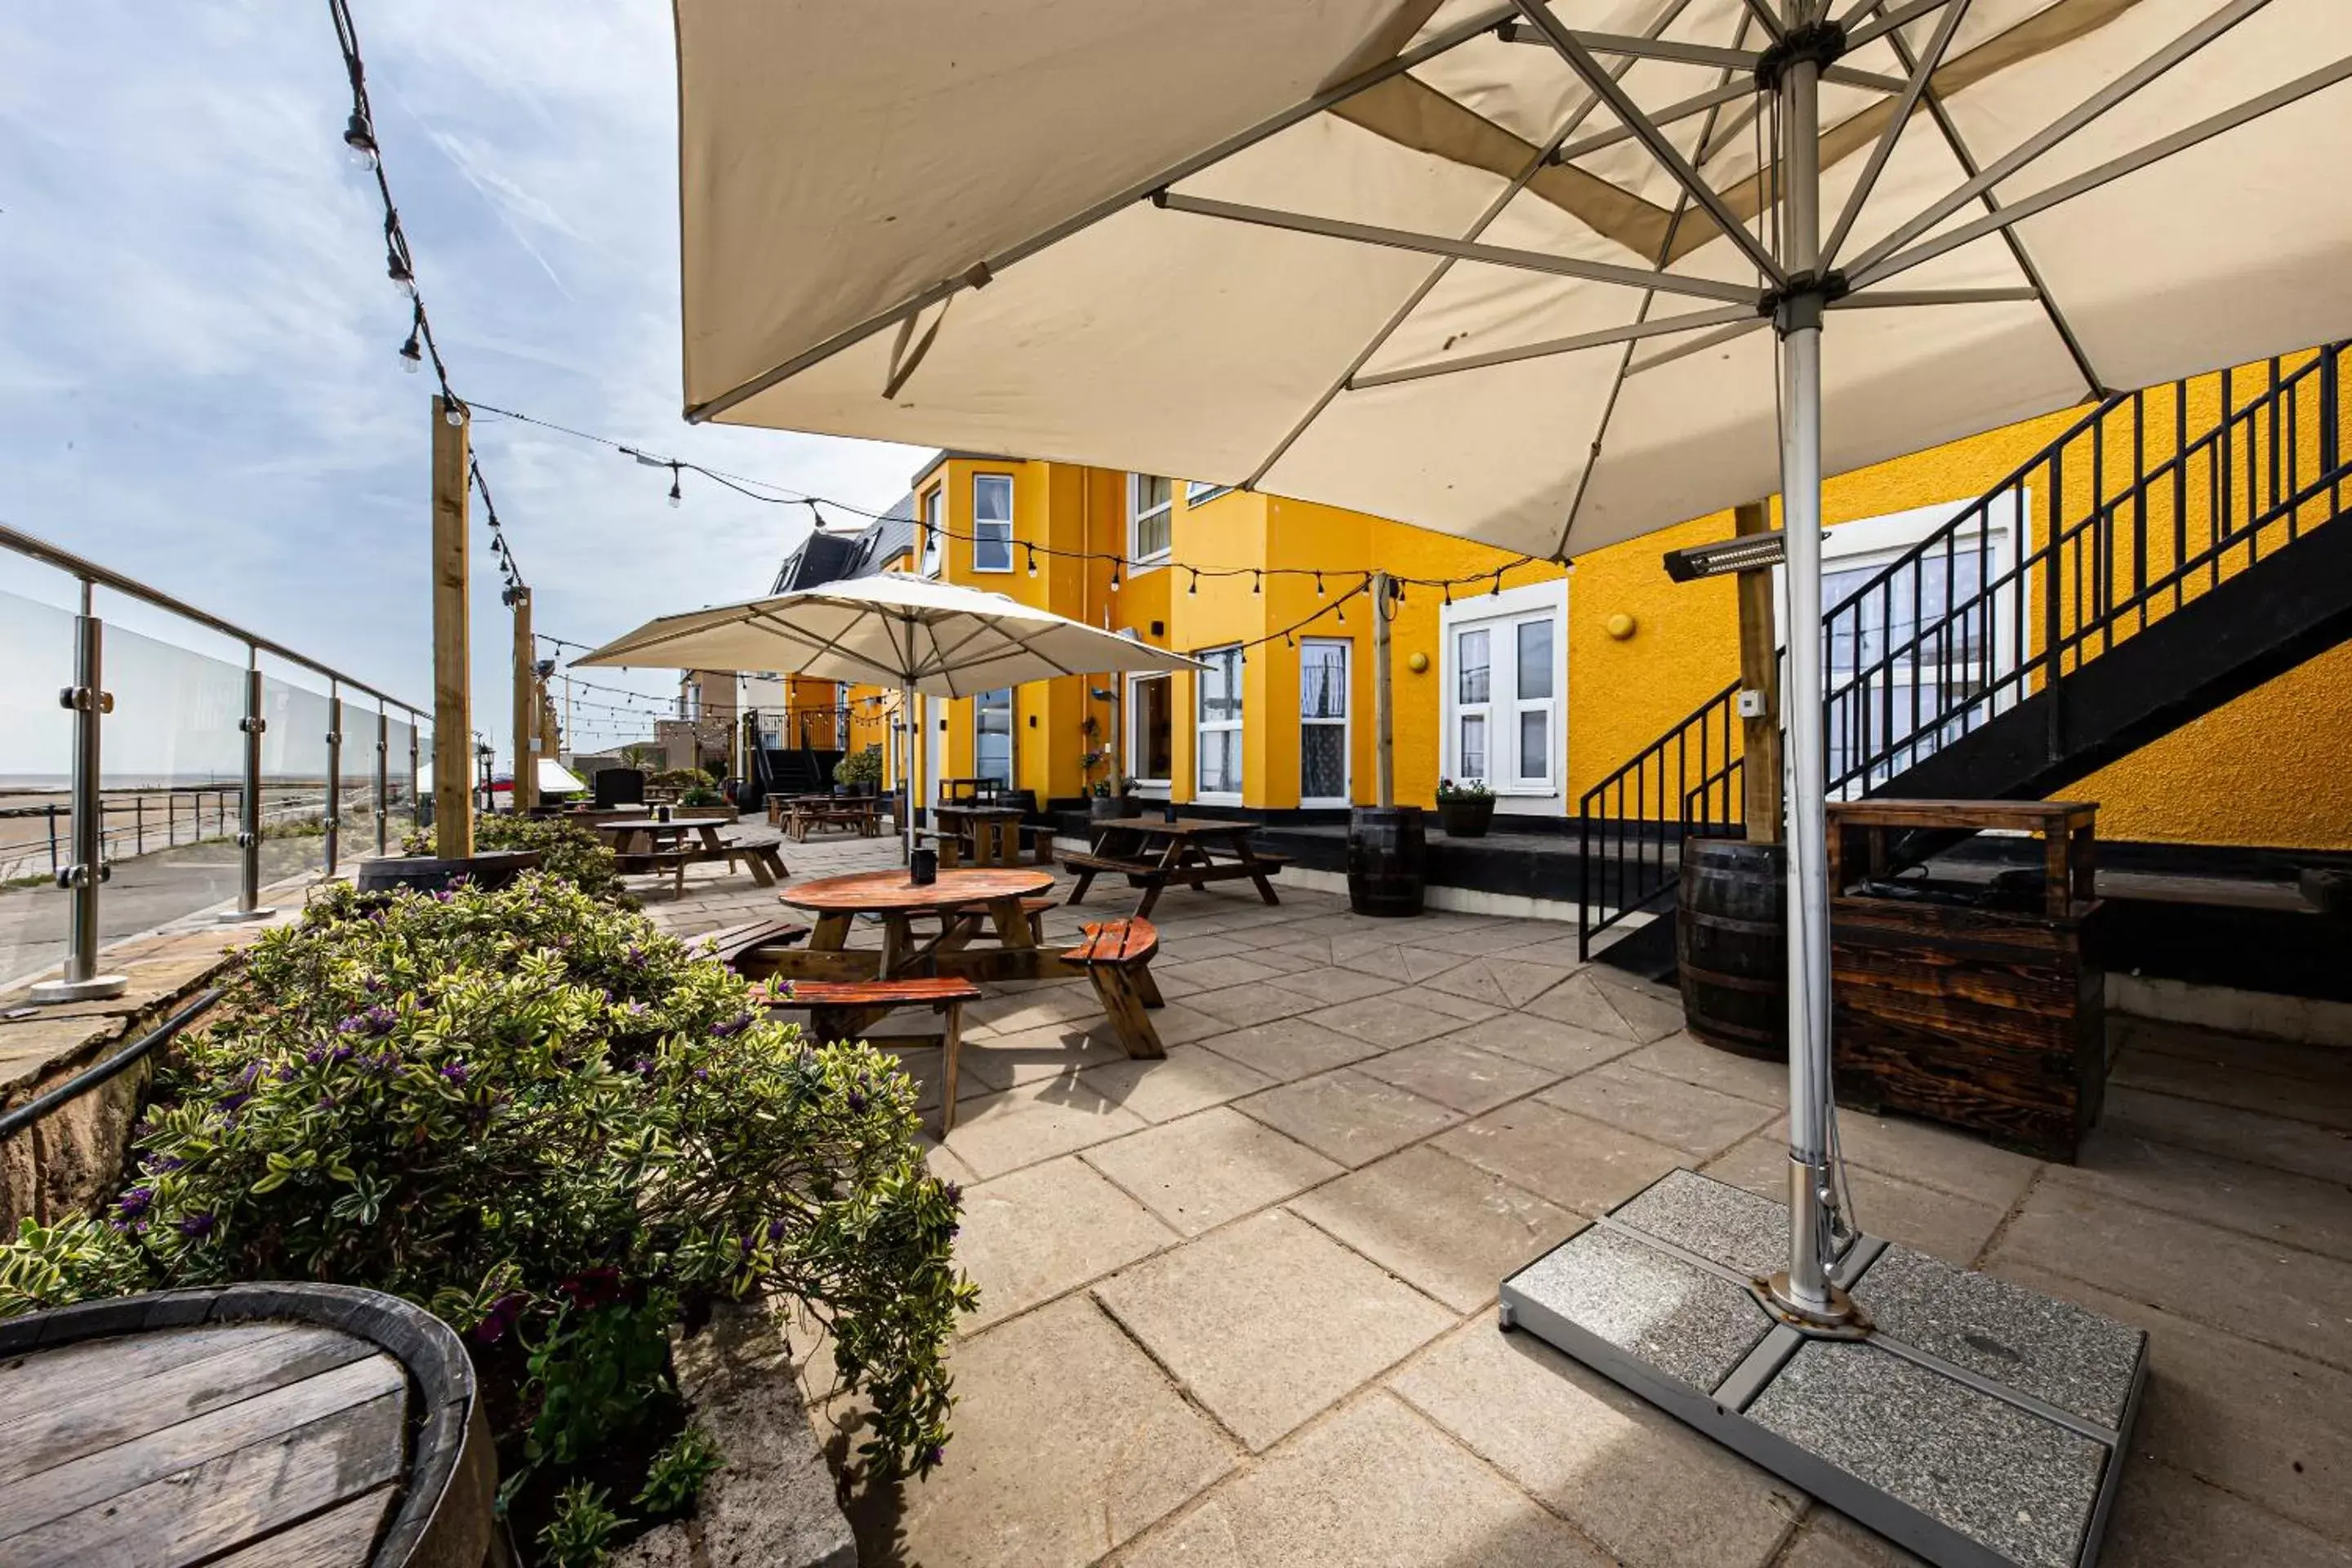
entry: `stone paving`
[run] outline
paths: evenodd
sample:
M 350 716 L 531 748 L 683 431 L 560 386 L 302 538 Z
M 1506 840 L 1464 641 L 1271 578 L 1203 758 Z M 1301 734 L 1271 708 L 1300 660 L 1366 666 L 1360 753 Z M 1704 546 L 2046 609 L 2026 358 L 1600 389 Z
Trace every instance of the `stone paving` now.
M 1159 905 L 1164 1062 L 1125 1060 L 1081 983 L 1006 987 L 971 1011 L 957 1129 L 929 1157 L 966 1191 L 960 1259 L 982 1293 L 952 1356 L 960 1401 L 946 1464 L 929 1479 L 854 1500 L 863 1562 L 944 1568 L 1599 1564 L 1833 1568 L 1911 1563 L 1907 1554 L 1494 1321 L 1496 1283 L 1591 1217 L 1679 1164 L 1779 1196 L 1783 1073 L 1692 1040 L 1674 995 L 1575 962 L 1573 931 L 1539 921 L 1436 913 L 1410 922 L 1359 920 L 1332 896 L 1287 889 L 1271 909 L 1248 889 L 1169 893 Z M 2105 1118 L 2074 1167 L 2042 1163 L 1911 1121 L 1842 1118 L 1860 1218 L 1874 1232 L 2146 1326 L 2152 1334 L 2151 1375 L 2104 1563 L 2352 1563 L 2352 1047 L 2289 1046 L 2119 1019 Z M 774 894 L 699 867 L 683 901 L 649 892 L 648 912 L 688 934 L 779 913 Z M 783 847 L 794 879 L 897 863 L 891 841 L 817 838 Z M 1115 885 L 1047 918 L 1051 934 L 1128 908 Z M 825 1423 L 855 1423 L 845 1401 L 819 1407 Z M 932 1050 L 908 1064 L 935 1086 Z

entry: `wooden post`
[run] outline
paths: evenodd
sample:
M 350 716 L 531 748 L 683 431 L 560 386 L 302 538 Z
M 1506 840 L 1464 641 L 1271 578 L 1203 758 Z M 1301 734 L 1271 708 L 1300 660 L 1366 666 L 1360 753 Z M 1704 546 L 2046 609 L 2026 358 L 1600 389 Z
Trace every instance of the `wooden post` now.
M 470 723 L 468 545 L 469 428 L 463 406 L 457 406 L 457 423 L 450 424 L 443 398 L 432 399 L 435 716 L 434 784 L 436 854 L 443 858 L 464 858 L 473 855 L 472 781 L 474 749 Z
M 1390 578 L 1385 572 L 1375 572 L 1371 579 L 1374 688 L 1376 805 L 1385 808 L 1394 805 L 1393 753 L 1393 705 L 1391 664 L 1391 637 L 1389 621 Z
M 519 585 L 508 591 L 512 618 L 512 664 L 511 728 L 514 757 L 511 808 L 520 816 L 537 802 L 536 760 L 539 751 L 537 678 L 530 588 Z
M 1743 714 L 1743 811 L 1748 842 L 1780 843 L 1783 826 L 1783 777 L 1779 683 L 1779 665 L 1771 568 L 1743 572 L 1737 574 L 1741 689 L 1760 695 L 1760 710 Z M 1759 501 L 1741 505 L 1735 510 L 1735 533 L 1741 536 L 1770 531 L 1769 503 Z

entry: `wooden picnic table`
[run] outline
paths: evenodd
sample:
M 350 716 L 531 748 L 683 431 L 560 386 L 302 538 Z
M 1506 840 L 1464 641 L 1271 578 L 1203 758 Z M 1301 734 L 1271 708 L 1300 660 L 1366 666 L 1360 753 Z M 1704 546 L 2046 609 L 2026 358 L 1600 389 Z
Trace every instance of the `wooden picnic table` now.
M 1095 824 L 1096 835 L 1088 854 L 1067 856 L 1063 863 L 1078 873 L 1067 902 L 1077 906 L 1097 875 L 1122 874 L 1143 892 L 1133 914 L 1148 917 L 1163 889 L 1171 882 L 1198 889 L 1212 881 L 1245 879 L 1254 881 L 1265 904 L 1280 902 L 1269 879 L 1287 862 L 1287 857 L 1257 851 L 1250 839 L 1262 824 L 1242 819 L 1179 817 L 1172 821 L 1151 816 L 1115 818 Z
M 933 808 L 940 823 L 942 833 L 953 835 L 967 850 L 965 863 L 976 868 L 1008 867 L 1018 865 L 1024 812 L 1017 806 L 968 804 L 941 804 Z
M 595 830 L 605 837 L 628 870 L 632 861 L 643 860 L 642 868 L 668 868 L 667 862 L 676 862 L 683 892 L 683 859 L 700 861 L 744 859 L 757 887 L 772 887 L 786 871 L 773 840 L 729 844 L 720 836 L 725 821 L 710 817 L 659 819 L 633 817 L 595 823 Z M 699 846 L 690 847 L 685 842 L 689 832 L 699 837 Z M 642 849 L 635 846 L 640 837 L 645 840 Z
M 780 894 L 782 902 L 817 916 L 807 948 L 768 953 L 763 972 L 794 979 L 895 979 L 916 970 L 981 980 L 1079 977 L 1086 973 L 1041 944 L 1022 906 L 1022 900 L 1045 894 L 1053 886 L 1052 873 L 1014 868 L 940 869 L 932 884 L 915 885 L 902 868 L 849 874 L 803 882 Z M 850 952 L 847 942 L 856 916 L 878 916 L 884 936 L 881 952 Z M 927 942 L 918 942 L 912 922 L 924 915 L 939 918 L 941 931 Z M 994 946 L 971 946 L 982 934 L 993 934 Z

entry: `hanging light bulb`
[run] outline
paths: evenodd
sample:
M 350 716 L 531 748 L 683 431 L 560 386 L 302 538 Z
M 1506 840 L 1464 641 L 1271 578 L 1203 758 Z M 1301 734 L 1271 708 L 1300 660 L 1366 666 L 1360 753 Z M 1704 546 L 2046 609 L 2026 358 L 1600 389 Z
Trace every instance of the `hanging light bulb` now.
M 1315 579 L 1315 590 L 1318 597 L 1325 596 L 1325 590 L 1321 573 L 1318 571 L 1314 574 Z
M 413 301 L 417 298 L 417 290 L 412 269 L 408 263 L 396 247 L 387 249 L 387 275 L 395 288 Z
M 445 403 L 444 413 L 445 423 L 453 427 L 463 426 L 467 420 L 467 410 L 462 403 L 452 397 Z
M 1026 557 L 1027 574 L 1030 578 L 1036 579 L 1039 571 L 1034 545 L 1028 545 Z
M 1346 624 L 1345 601 L 1343 600 L 1337 607 L 1336 616 L 1338 623 L 1342 625 Z
M 1198 583 L 1200 574 L 1197 570 L 1192 570 L 1187 591 L 1188 596 L 1197 596 L 1198 591 Z
M 682 493 L 680 473 L 677 466 L 672 465 L 672 483 L 667 494 L 667 504 L 675 509 L 682 505 Z
M 1262 574 L 1255 570 L 1252 574 L 1253 577 L 1253 587 L 1252 591 L 1254 595 L 1262 595 Z
M 348 120 L 343 137 L 349 160 L 353 168 L 372 174 L 379 164 L 379 152 L 368 120 L 355 107 Z
M 418 374 L 422 365 L 421 324 L 412 324 L 412 329 L 399 353 L 404 372 L 412 374 Z
M 1109 588 L 1116 593 L 1121 585 L 1120 574 L 1120 557 L 1113 555 L 1109 577 Z
M 1452 605 L 1451 582 L 1447 581 L 1442 584 L 1444 604 L 1448 605 Z
M 1503 590 L 1503 572 L 1499 570 L 1494 575 L 1494 584 L 1489 596 L 1497 596 Z
M 1286 648 L 1295 648 L 1296 645 L 1295 639 L 1289 632 L 1285 632 L 1285 643 Z

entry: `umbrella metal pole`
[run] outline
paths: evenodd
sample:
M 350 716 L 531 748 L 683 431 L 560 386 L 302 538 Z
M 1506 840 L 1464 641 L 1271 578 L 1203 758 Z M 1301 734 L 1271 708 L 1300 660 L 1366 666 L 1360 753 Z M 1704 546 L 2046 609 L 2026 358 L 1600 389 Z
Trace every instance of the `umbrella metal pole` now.
M 903 763 L 901 769 L 901 782 L 905 805 L 902 814 L 902 859 L 909 865 L 916 844 L 915 806 L 917 796 L 915 772 L 917 766 L 916 727 L 913 687 L 902 684 L 900 697 Z
M 1800 58 L 1788 65 L 1780 81 L 1786 137 L 1785 265 L 1793 284 L 1775 322 L 1783 341 L 1786 376 L 1781 463 L 1789 613 L 1789 690 L 1784 707 L 1790 784 L 1788 878 L 1790 1092 L 1790 1228 L 1788 1270 L 1772 1284 L 1781 1305 L 1807 1320 L 1835 1321 L 1852 1310 L 1828 1279 L 1831 1081 L 1821 581 L 1821 338 L 1823 299 L 1816 277 L 1820 236 L 1818 63 Z

